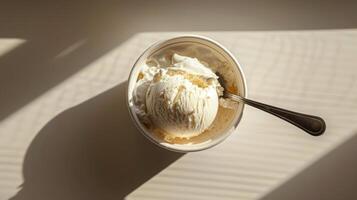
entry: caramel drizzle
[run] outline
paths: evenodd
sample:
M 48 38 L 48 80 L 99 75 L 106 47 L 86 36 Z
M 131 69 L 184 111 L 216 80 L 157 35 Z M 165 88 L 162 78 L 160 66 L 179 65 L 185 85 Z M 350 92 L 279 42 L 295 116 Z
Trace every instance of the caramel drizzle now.
M 212 85 L 212 81 L 203 76 L 191 74 L 186 72 L 182 70 L 179 70 L 169 69 L 167 73 L 169 76 L 180 75 L 184 77 L 184 78 L 188 80 L 193 84 L 197 86 L 203 88 L 207 88 L 211 83 Z

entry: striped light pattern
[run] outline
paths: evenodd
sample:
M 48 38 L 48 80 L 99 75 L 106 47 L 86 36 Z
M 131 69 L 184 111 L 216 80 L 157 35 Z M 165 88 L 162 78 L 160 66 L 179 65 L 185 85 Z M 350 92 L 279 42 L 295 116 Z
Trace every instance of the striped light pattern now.
M 227 140 L 212 149 L 184 155 L 147 181 L 138 183 L 139 187 L 124 195 L 127 200 L 174 199 L 208 200 L 213 199 L 259 199 L 314 162 L 356 134 L 357 106 L 357 30 L 352 30 L 326 31 L 236 32 L 214 32 L 194 33 L 211 37 L 224 45 L 237 57 L 246 75 L 249 97 L 256 100 L 298 111 L 323 116 L 327 123 L 327 132 L 322 137 L 312 137 L 284 122 L 254 108 L 246 107 L 242 120 L 238 127 Z M 91 99 L 126 80 L 132 65 L 143 50 L 152 43 L 162 39 L 182 34 L 183 33 L 141 33 L 134 36 L 91 64 L 24 106 L 0 122 L 0 199 L 7 199 L 16 195 L 24 181 L 22 174 L 25 155 L 31 142 L 42 128 L 58 114 L 69 108 Z M 104 194 L 115 199 L 116 189 L 104 189 L 97 186 L 86 192 L 98 197 Z M 0 46 L 7 45 L 0 40 Z

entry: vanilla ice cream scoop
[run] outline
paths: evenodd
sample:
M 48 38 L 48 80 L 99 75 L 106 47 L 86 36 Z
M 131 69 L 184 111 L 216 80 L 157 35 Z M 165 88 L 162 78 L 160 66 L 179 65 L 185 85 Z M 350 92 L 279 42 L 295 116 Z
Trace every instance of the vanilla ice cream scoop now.
M 214 120 L 218 110 L 218 95 L 215 85 L 207 85 L 203 87 L 182 75 L 173 73 L 171 75 L 167 72 L 161 72 L 160 80 L 154 80 L 150 86 L 146 94 L 146 102 L 147 112 L 154 125 L 164 131 L 171 136 L 189 138 L 200 134 L 210 126 Z
M 149 70 L 143 71 L 141 83 L 137 86 L 136 95 L 137 102 L 141 103 L 140 107 L 140 111 L 155 127 L 160 129 L 166 134 L 172 137 L 189 138 L 200 134 L 210 127 L 214 120 L 217 114 L 219 105 L 219 97 L 221 93 L 221 88 L 217 79 L 218 77 L 208 68 L 202 64 L 195 58 L 186 57 L 174 54 L 172 60 L 172 65 L 168 67 L 154 67 Z

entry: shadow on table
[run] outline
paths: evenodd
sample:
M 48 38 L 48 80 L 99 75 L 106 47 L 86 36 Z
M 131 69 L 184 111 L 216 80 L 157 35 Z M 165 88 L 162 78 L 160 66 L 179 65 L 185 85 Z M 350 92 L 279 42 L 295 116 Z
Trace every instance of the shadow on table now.
M 42 199 L 51 200 L 75 200 L 122 199 L 146 181 L 183 155 L 163 149 L 153 144 L 139 133 L 130 119 L 125 99 L 126 82 L 115 87 L 79 105 L 69 109 L 60 114 L 48 123 L 33 140 L 26 154 L 23 167 L 24 181 L 19 192 L 10 200 L 38 200 Z
M 0 8 L 0 39 L 16 38 L 24 40 L 24 43 L 18 46 L 5 54 L 0 54 L 0 94 L 1 98 L 0 107 L 0 121 L 17 110 L 56 85 L 88 65 L 125 41 L 134 34 L 128 31 L 128 26 L 126 21 L 120 17 L 121 13 L 124 9 L 119 2 L 108 0 L 101 1 L 97 0 L 86 1 L 84 0 L 76 0 L 68 2 L 51 0 L 45 1 L 39 0 L 35 0 L 30 3 L 26 1 L 13 0 L 2 2 Z M 110 4 L 113 8 L 108 8 Z M 117 11 L 115 15 L 112 14 Z
M 260 200 L 290 200 L 313 199 L 333 200 L 340 199 L 357 199 L 357 193 L 356 189 L 357 181 L 357 159 L 356 155 L 357 149 L 357 134 L 321 159 L 285 183 L 262 198 Z

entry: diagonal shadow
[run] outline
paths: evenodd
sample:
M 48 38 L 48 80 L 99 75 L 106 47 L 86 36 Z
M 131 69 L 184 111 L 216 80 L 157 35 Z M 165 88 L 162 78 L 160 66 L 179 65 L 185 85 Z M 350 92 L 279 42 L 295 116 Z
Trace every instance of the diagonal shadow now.
M 313 199 L 333 200 L 340 199 L 357 199 L 356 184 L 357 186 L 357 159 L 356 155 L 357 149 L 357 134 L 343 144 L 342 144 L 320 160 L 313 164 L 285 183 L 262 198 L 260 200 L 288 200 Z
M 48 123 L 37 135 L 31 144 L 26 154 L 23 167 L 24 181 L 20 190 L 11 200 L 35 200 L 42 199 L 61 200 L 122 199 L 135 189 L 183 155 L 165 150 L 151 143 L 137 131 L 130 119 L 125 99 L 126 83 L 125 82 L 79 105 L 69 109 L 60 114 Z
M 344 28 L 356 28 L 357 18 L 355 14 L 357 3 L 350 1 L 337 4 L 333 1 L 301 1 L 291 2 L 275 0 L 268 3 L 264 1 L 229 1 L 219 2 L 211 0 L 199 0 L 186 3 L 179 1 L 103 0 L 77 0 L 73 1 L 37 0 L 30 1 L 13 0 L 0 3 L 0 38 L 13 37 L 26 39 L 25 44 L 0 58 L 0 121 L 35 98 L 48 90 L 110 50 L 119 45 L 136 32 L 155 31 L 269 30 L 323 29 Z M 122 84 L 82 104 L 68 110 L 58 116 L 50 122 L 40 131 L 31 144 L 27 152 L 23 167 L 24 181 L 20 191 L 12 199 L 16 200 L 29 199 L 113 199 L 122 198 L 182 155 L 165 151 L 151 144 L 137 132 L 131 123 L 124 104 L 124 85 Z M 82 45 L 69 54 L 59 59 L 53 59 L 64 50 L 79 41 L 85 41 Z
M 106 7 L 103 7 L 99 0 L 90 1 L 78 0 L 69 2 L 57 1 L 44 1 L 36 0 L 31 2 L 14 0 L 14 1 L 3 2 L 0 8 L 0 20 L 1 24 L 0 33 L 1 38 L 12 37 L 26 39 L 25 43 L 7 54 L 0 57 L 0 94 L 1 98 L 0 109 L 0 121 L 24 105 L 78 71 L 109 51 L 130 37 L 130 33 L 126 32 L 121 18 L 116 19 L 117 25 L 121 25 L 120 28 L 112 28 L 110 34 L 106 33 L 110 24 L 103 23 L 108 21 L 108 16 L 96 16 L 96 13 L 103 13 Z M 59 58 L 55 58 L 62 52 L 77 43 L 82 43 L 68 54 Z M 99 20 L 104 21 L 101 24 Z

